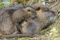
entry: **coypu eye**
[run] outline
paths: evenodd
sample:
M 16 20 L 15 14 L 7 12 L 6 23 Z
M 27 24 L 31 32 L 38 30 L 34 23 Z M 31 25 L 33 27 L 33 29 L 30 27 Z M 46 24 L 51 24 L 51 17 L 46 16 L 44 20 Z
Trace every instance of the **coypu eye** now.
M 27 11 L 29 12 L 32 11 L 28 9 Z
M 41 10 L 40 9 L 40 7 L 36 8 L 37 11 Z

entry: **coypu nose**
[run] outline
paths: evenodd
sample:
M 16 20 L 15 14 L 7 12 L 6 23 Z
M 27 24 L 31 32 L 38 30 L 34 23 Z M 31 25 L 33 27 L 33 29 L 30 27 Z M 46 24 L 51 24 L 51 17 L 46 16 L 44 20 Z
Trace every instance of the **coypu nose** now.
M 33 12 L 31 18 L 34 19 L 38 16 L 35 16 L 38 14 L 34 11 L 36 10 L 32 11 Z
M 37 17 L 33 15 L 31 18 L 34 19 Z

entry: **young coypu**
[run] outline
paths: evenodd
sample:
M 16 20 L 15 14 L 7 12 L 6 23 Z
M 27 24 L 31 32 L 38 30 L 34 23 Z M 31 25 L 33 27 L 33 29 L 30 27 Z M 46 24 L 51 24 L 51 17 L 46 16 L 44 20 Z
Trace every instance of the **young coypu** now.
M 38 16 L 34 19 L 32 19 L 30 18 L 26 20 L 28 21 L 24 21 L 22 24 L 22 30 L 21 28 L 22 33 L 26 33 L 35 34 L 39 34 L 40 32 L 40 30 L 45 29 L 51 24 L 54 23 L 56 18 L 54 17 L 56 16 L 54 11 L 53 11 L 46 7 L 42 5 L 38 5 L 37 3 L 37 5 L 35 4 L 32 6 L 35 11 L 36 11 L 36 16 Z M 35 7 L 36 6 L 38 7 Z
M 21 31 L 23 27 L 20 25 L 25 21 L 27 21 L 27 19 L 36 17 L 32 14 L 35 14 L 35 11 L 32 9 L 28 7 L 25 8 L 17 10 L 13 13 L 12 18 L 14 25 L 16 25 L 17 29 L 19 32 L 20 33 L 22 33 L 22 31 Z M 33 15 L 33 16 L 32 17 L 32 15 Z

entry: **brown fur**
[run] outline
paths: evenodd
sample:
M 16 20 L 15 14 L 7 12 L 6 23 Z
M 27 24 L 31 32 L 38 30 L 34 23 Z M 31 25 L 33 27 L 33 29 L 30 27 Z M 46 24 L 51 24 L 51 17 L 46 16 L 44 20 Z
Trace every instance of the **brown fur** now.
M 56 17 L 55 13 L 48 8 L 44 6 L 39 5 L 41 6 L 39 6 L 37 3 L 37 5 L 33 7 L 36 11 L 36 16 L 38 16 L 34 19 L 28 19 L 27 22 L 25 20 L 22 24 L 23 27 L 21 31 L 23 32 L 21 33 L 28 33 L 35 34 L 39 34 L 40 33 L 40 29 L 41 31 L 44 27 L 46 30 L 46 26 L 47 27 L 51 24 L 55 22 L 55 15 Z M 36 8 L 36 6 L 37 6 L 37 7 Z
M 15 32 L 15 28 L 13 24 L 10 16 L 9 13 L 4 10 L 3 10 L 0 15 L 0 33 L 4 35 L 6 35 L 11 34 Z
M 31 18 L 32 13 L 27 11 L 27 9 L 23 8 L 25 9 L 20 9 L 14 12 L 12 16 L 12 17 L 14 24 L 15 25 L 16 25 L 18 31 L 20 31 L 21 34 L 22 25 L 21 27 L 22 22 L 26 21 L 30 16 Z M 20 28 L 21 29 L 19 29 L 19 28 Z

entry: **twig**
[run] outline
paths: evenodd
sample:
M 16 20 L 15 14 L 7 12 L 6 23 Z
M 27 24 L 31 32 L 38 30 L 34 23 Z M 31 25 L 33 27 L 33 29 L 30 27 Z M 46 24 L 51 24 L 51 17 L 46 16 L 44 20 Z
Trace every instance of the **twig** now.
M 11 35 L 4 35 L 0 36 L 0 39 L 5 38 L 16 38 L 27 37 L 33 37 L 33 35 L 31 34 L 15 34 Z
M 57 2 L 53 5 L 49 7 L 52 8 L 60 3 L 58 2 Z

